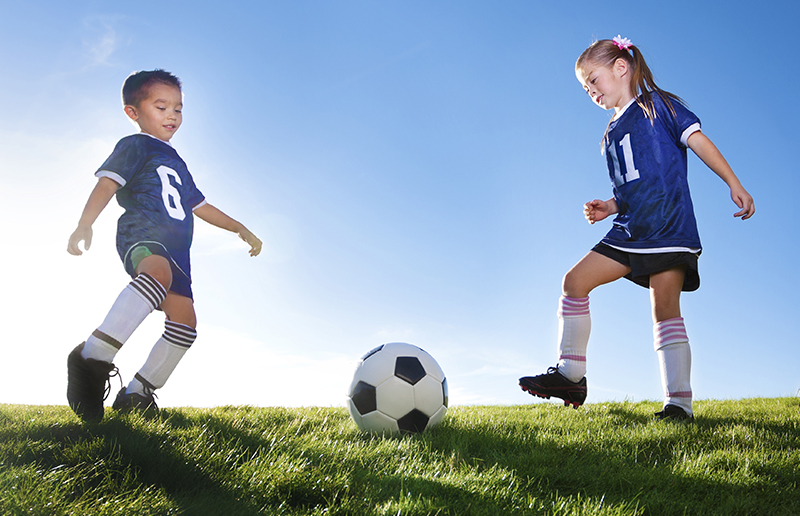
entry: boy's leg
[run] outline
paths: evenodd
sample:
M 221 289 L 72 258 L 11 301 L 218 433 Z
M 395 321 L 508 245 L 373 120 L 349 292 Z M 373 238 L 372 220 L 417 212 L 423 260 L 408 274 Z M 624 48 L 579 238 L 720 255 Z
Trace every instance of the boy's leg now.
M 84 420 L 101 419 L 104 413 L 103 404 L 106 394 L 106 384 L 115 368 L 112 362 L 117 352 L 138 326 L 165 298 L 166 292 L 161 283 L 146 273 L 142 273 L 127 285 L 119 295 L 103 322 L 89 337 L 86 341 L 74 349 L 68 357 L 68 383 L 67 396 L 70 407 Z
M 153 348 L 145 363 L 126 388 L 119 392 L 113 407 L 118 410 L 123 410 L 131 408 L 144 408 L 155 405 L 153 398 L 153 391 L 164 386 L 166 382 L 185 353 L 191 347 L 197 335 L 195 328 L 196 320 L 192 299 L 170 292 L 161 306 L 168 318 L 165 324 L 165 331 Z
M 531 394 L 547 398 L 554 396 L 563 399 L 566 404 L 572 403 L 576 407 L 584 402 L 587 393 L 585 377 L 586 367 L 586 353 L 591 327 L 588 295 L 597 286 L 617 280 L 630 272 L 628 267 L 592 250 L 568 272 L 563 281 L 563 294 L 560 299 L 558 312 L 559 324 L 558 352 L 559 360 L 556 368 L 550 368 L 546 374 L 520 378 L 520 386 Z
M 665 399 L 664 404 L 664 411 L 658 413 L 659 417 L 669 417 L 670 415 L 683 419 L 692 417 L 691 362 L 691 351 L 688 337 L 680 310 L 680 295 L 686 269 L 676 268 L 652 275 L 650 279 L 654 324 L 654 347 L 658 356 Z M 666 408 L 669 406 L 678 407 L 685 413 L 685 417 L 678 411 Z
M 118 351 L 144 319 L 164 301 L 169 283 L 165 286 L 148 273 L 142 272 L 124 288 L 117 298 L 101 325 L 88 337 L 81 353 L 83 358 L 96 360 L 111 363 Z

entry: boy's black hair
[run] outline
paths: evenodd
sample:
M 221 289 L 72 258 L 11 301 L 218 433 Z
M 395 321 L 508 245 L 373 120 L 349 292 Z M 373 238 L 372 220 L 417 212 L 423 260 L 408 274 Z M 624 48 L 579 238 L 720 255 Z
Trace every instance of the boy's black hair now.
M 141 71 L 132 73 L 124 82 L 122 90 L 122 97 L 123 105 L 130 105 L 138 107 L 140 102 L 146 98 L 148 93 L 149 87 L 155 83 L 161 83 L 169 86 L 173 86 L 181 90 L 181 83 L 180 79 L 169 72 L 162 69 L 158 69 L 151 71 Z

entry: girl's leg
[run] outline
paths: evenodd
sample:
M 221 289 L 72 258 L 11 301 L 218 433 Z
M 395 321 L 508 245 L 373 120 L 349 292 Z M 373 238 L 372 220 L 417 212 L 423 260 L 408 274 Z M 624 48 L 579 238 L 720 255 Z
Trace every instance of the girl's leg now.
M 558 371 L 572 382 L 577 382 L 586 375 L 586 353 L 591 327 L 591 321 L 589 307 L 589 293 L 598 286 L 617 280 L 630 272 L 630 268 L 592 250 L 572 268 L 564 277 L 558 312 L 559 327 L 558 346 Z
M 589 337 L 591 324 L 588 300 L 589 293 L 598 286 L 618 279 L 631 272 L 628 267 L 596 252 L 592 251 L 577 263 L 564 277 L 562 293 L 559 303 L 559 336 L 558 345 L 559 361 L 557 367 L 551 367 L 545 374 L 520 378 L 519 383 L 522 389 L 533 395 L 546 398 L 554 397 L 561 398 L 567 406 L 571 404 L 575 408 L 584 403 L 587 393 L 585 374 L 586 370 L 586 349 Z
M 671 405 L 679 407 L 685 411 L 688 416 L 692 416 L 691 363 L 691 353 L 688 337 L 680 309 L 680 296 L 685 274 L 685 268 L 674 268 L 650 276 L 650 286 L 654 325 L 654 347 L 658 356 L 665 399 L 664 406 Z

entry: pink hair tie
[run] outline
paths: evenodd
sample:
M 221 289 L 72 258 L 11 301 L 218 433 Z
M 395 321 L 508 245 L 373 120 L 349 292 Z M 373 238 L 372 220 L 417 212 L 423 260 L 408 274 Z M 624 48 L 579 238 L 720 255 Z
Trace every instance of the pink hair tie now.
M 632 45 L 631 39 L 621 37 L 621 35 L 618 35 L 611 40 L 621 50 L 628 51 Z

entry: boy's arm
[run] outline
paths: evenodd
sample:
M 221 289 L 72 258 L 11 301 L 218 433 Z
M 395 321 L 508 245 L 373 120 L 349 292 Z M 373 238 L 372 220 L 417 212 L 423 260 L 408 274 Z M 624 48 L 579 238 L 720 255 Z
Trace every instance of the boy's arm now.
M 261 252 L 262 242 L 241 223 L 233 219 L 217 208 L 210 204 L 206 203 L 194 210 L 193 213 L 203 220 L 210 224 L 235 233 L 244 241 L 251 246 L 249 253 L 252 256 L 256 256 Z
M 721 153 L 709 138 L 700 131 L 697 131 L 689 136 L 687 144 L 703 162 L 729 186 L 732 200 L 741 210 L 733 215 L 736 217 L 742 217 L 742 221 L 750 218 L 755 212 L 755 208 L 753 198 L 744 188 L 736 175 Z
M 93 234 L 92 225 L 119 188 L 119 184 L 107 177 L 101 177 L 90 195 L 82 214 L 76 229 L 69 238 L 68 247 L 68 252 L 73 255 L 77 256 L 83 254 L 78 245 L 83 240 L 85 251 L 90 249 Z

